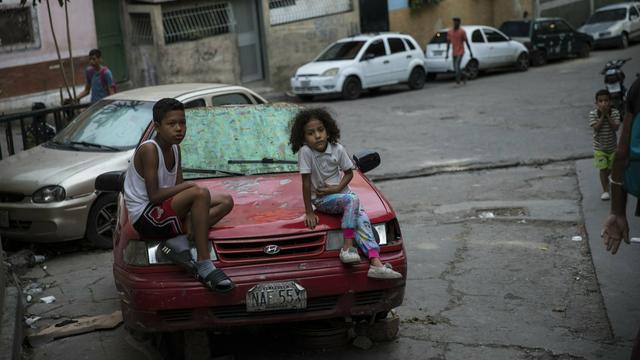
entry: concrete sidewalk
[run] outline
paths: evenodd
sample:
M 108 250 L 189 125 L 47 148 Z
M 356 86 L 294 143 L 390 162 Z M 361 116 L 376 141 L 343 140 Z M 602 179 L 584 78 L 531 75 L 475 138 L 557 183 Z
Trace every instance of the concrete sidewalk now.
M 10 274 L 8 272 L 5 265 L 5 257 L 0 240 L 0 360 L 17 360 L 21 359 L 23 334 L 22 319 L 23 310 L 21 300 L 21 292 L 19 288 L 13 285 L 9 279 Z
M 600 234 L 605 218 L 609 212 L 610 202 L 600 200 L 601 190 L 597 169 L 594 168 L 592 159 L 576 161 L 576 168 L 579 185 L 582 196 L 582 207 L 585 226 L 596 272 L 601 291 L 614 336 L 617 342 L 630 344 L 640 328 L 640 244 L 622 244 L 617 254 L 613 256 L 605 250 Z M 627 213 L 630 226 L 630 237 L 640 237 L 640 220 L 633 216 L 636 204 L 636 199 L 629 196 Z

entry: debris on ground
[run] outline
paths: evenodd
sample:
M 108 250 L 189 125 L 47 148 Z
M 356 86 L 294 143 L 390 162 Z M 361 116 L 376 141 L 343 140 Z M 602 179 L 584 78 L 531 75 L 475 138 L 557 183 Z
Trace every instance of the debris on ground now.
M 74 319 L 69 319 L 59 323 L 50 326 L 34 334 L 29 335 L 28 338 L 32 345 L 45 343 L 56 339 L 95 331 L 103 329 L 113 329 L 123 322 L 121 310 L 117 310 L 111 314 L 106 314 L 89 317 L 85 317 Z
M 363 350 L 367 350 L 371 348 L 373 346 L 373 342 L 368 337 L 364 336 L 358 336 L 353 340 L 352 345 Z
M 32 264 L 36 264 L 43 263 L 46 259 L 47 258 L 43 255 L 38 255 L 34 254 L 33 256 L 32 254 L 31 262 Z
M 40 298 L 40 301 L 47 304 L 50 304 L 56 301 L 56 298 L 53 296 L 48 296 Z
M 571 240 L 574 241 L 578 242 L 583 240 L 582 236 L 576 235 L 578 236 L 572 236 Z
M 42 285 L 36 282 L 33 282 L 23 288 L 23 294 L 28 295 L 34 295 L 43 292 L 44 290 Z
M 6 261 L 9 265 L 9 268 L 15 271 L 15 269 L 24 268 L 33 266 L 33 258 L 34 254 L 31 250 L 25 249 L 16 252 L 12 254 L 7 257 Z
M 41 319 L 41 317 L 37 316 L 32 316 L 25 319 L 25 324 L 30 327 L 34 328 L 35 327 L 34 325 L 37 321 Z
M 495 214 L 493 212 L 487 211 L 485 211 L 480 213 L 479 212 L 478 217 L 481 219 L 490 219 L 495 218 Z
M 633 237 L 631 238 L 630 239 L 630 243 L 635 244 L 640 244 L 640 238 L 638 237 Z

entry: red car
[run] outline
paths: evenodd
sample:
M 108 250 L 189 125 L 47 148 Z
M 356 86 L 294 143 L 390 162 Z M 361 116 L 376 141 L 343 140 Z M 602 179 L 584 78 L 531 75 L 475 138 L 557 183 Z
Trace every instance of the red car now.
M 296 157 L 289 148 L 289 123 L 299 108 L 291 104 L 238 106 L 187 110 L 188 133 L 181 145 L 184 177 L 212 191 L 232 194 L 235 204 L 233 211 L 209 231 L 211 260 L 233 280 L 237 287 L 229 293 L 219 294 L 207 289 L 189 274 L 156 254 L 158 242 L 140 238 L 129 222 L 123 202 L 120 196 L 114 242 L 114 279 L 120 295 L 124 320 L 127 328 L 140 332 L 161 332 L 350 317 L 382 315 L 401 304 L 404 297 L 407 262 L 399 225 L 392 207 L 379 191 L 363 173 L 379 165 L 378 153 L 363 153 L 354 157 L 359 167 L 350 185 L 360 198 L 377 232 L 381 249 L 381 259 L 403 275 L 399 280 L 372 280 L 367 277 L 368 264 L 365 260 L 353 266 L 345 266 L 339 261 L 338 250 L 343 243 L 339 217 L 320 214 L 320 225 L 313 230 L 305 227 L 301 179 L 297 167 Z M 121 191 L 123 173 L 113 172 L 98 176 L 95 187 L 100 191 Z M 141 140 L 153 137 L 153 127 L 149 126 Z

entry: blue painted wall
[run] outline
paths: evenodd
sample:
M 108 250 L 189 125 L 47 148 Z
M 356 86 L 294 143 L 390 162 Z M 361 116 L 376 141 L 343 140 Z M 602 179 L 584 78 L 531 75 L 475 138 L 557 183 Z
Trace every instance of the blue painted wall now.
M 409 0 L 388 0 L 388 7 L 389 11 L 398 10 L 398 9 L 407 8 L 409 5 Z

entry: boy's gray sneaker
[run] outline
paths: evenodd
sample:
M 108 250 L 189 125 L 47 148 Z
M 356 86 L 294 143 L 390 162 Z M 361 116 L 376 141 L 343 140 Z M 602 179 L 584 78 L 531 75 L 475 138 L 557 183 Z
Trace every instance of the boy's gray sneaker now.
M 342 263 L 347 264 L 351 264 L 360 262 L 360 257 L 356 249 L 352 247 L 351 247 L 347 250 L 342 249 L 341 248 L 339 257 Z
M 369 278 L 378 279 L 398 279 L 402 278 L 402 274 L 393 270 L 391 267 L 386 265 L 378 267 L 374 266 L 370 266 L 367 275 Z

